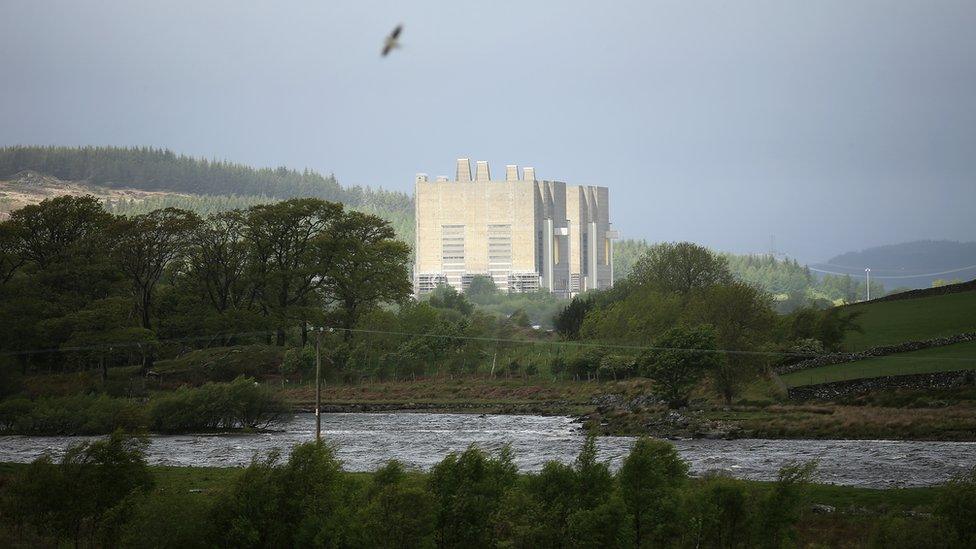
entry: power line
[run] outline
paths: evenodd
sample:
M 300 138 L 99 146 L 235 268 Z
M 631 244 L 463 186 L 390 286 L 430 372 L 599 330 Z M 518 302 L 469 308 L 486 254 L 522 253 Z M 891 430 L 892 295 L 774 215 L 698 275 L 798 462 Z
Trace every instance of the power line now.
M 909 279 L 936 276 L 954 273 L 964 271 L 971 269 L 976 269 L 976 264 L 968 266 L 950 270 L 932 273 L 926 273 L 910 275 L 873 275 L 874 271 L 872 268 L 872 274 L 873 278 L 882 279 Z M 861 273 L 848 273 L 826 270 L 808 266 L 810 270 L 821 273 L 843 276 L 857 276 Z M 854 267 L 850 267 L 836 266 L 838 267 L 855 269 Z M 821 263 L 820 265 L 831 265 Z M 861 268 L 856 269 L 861 270 Z
M 814 358 L 819 357 L 845 357 L 855 353 L 817 353 L 784 351 L 770 351 L 727 349 L 699 349 L 575 341 L 548 341 L 533 339 L 520 339 L 433 333 L 334 327 L 332 331 L 345 331 L 353 333 L 448 339 L 494 343 L 506 343 L 520 345 L 535 345 L 565 347 L 611 349 L 617 349 L 631 351 L 673 351 L 691 353 L 738 355 L 754 356 Z M 73 351 L 98 350 L 119 347 L 133 347 L 149 343 L 156 344 L 196 341 L 220 338 L 254 336 L 275 334 L 276 330 L 265 330 L 167 339 L 166 340 L 117 342 L 86 346 L 23 350 L 0 353 L 0 357 Z M 925 357 L 925 360 L 935 360 L 961 362 L 976 362 L 975 357 Z M 867 358 L 917 359 L 913 357 L 893 354 L 863 357 Z

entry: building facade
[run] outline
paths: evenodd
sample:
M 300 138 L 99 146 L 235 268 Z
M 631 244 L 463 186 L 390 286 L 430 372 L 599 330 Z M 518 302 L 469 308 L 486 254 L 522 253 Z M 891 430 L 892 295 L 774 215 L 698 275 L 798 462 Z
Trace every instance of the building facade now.
M 567 185 L 557 181 L 536 180 L 534 168 L 527 167 L 520 171 L 516 165 L 506 165 L 504 180 L 492 180 L 488 162 L 477 161 L 473 177 L 469 159 L 457 159 L 455 179 L 439 176 L 432 182 L 426 174 L 417 174 L 415 181 L 415 221 L 416 225 L 414 289 L 416 295 L 423 295 L 442 283 L 464 292 L 473 276 L 483 275 L 491 277 L 500 290 L 510 292 L 529 292 L 543 289 L 566 297 L 588 289 L 609 287 L 613 284 L 612 240 L 615 236 L 609 224 L 609 193 L 605 187 Z

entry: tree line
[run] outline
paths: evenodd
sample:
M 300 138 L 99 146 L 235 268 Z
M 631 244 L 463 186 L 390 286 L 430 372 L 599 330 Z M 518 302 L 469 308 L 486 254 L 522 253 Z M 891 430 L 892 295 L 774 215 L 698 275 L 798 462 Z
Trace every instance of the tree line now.
M 95 198 L 63 196 L 17 210 L 0 225 L 0 342 L 8 356 L 14 351 L 23 368 L 66 369 L 74 359 L 79 366 L 128 364 L 136 354 L 148 372 L 163 342 L 176 339 L 195 340 L 190 346 L 228 345 L 251 340 L 238 334 L 273 331 L 272 344 L 285 345 L 287 332 L 297 330 L 305 340 L 309 324 L 352 328 L 361 316 L 380 303 L 402 300 L 409 295 L 408 246 L 397 240 L 389 224 L 378 217 L 344 209 L 343 205 L 314 198 L 294 199 L 203 216 L 177 208 L 165 208 L 127 217 L 107 213 Z
M 412 200 L 407 194 L 359 186 L 342 187 L 333 175 L 325 176 L 307 169 L 299 171 L 283 167 L 257 169 L 237 163 L 178 155 L 171 150 L 147 147 L 72 147 L 12 146 L 0 148 L 0 177 L 8 177 L 24 170 L 32 170 L 67 180 L 82 181 L 113 188 L 132 188 L 150 191 L 168 191 L 191 194 L 265 196 L 281 199 L 313 197 L 354 206 L 371 206 L 389 210 L 412 210 Z
M 801 307 L 786 315 L 777 314 L 771 296 L 760 287 L 737 279 L 729 268 L 728 259 L 692 242 L 659 244 L 649 247 L 634 266 L 629 276 L 609 290 L 579 295 L 555 318 L 556 331 L 565 339 L 646 348 L 642 352 L 621 353 L 612 349 L 587 351 L 573 360 L 599 375 L 618 377 L 640 375 L 654 379 L 657 391 L 673 406 L 684 406 L 693 389 L 704 380 L 729 403 L 739 395 L 746 384 L 765 374 L 772 365 L 839 349 L 846 332 L 859 329 L 855 314 L 832 308 L 825 309 L 812 305 Z

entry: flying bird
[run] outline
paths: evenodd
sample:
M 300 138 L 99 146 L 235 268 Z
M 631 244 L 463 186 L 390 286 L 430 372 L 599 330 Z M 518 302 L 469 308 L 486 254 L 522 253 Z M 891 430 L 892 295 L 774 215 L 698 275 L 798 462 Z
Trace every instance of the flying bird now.
M 381 55 L 384 57 L 388 55 L 392 50 L 400 47 L 398 40 L 398 38 L 401 33 L 403 27 L 402 24 L 396 27 L 386 38 L 384 44 Z

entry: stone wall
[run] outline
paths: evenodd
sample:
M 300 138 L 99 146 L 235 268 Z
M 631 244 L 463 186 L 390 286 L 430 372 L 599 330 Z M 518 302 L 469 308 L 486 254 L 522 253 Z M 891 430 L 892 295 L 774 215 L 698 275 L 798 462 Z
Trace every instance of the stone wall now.
M 852 353 L 830 353 L 773 369 L 779 375 L 830 365 L 859 361 L 864 359 L 937 347 L 972 341 L 976 341 L 976 332 L 972 332 L 950 336 L 918 341 L 911 341 L 893 345 L 875 347 L 863 351 Z
M 791 388 L 787 391 L 791 400 L 819 400 L 828 401 L 843 397 L 867 393 L 881 390 L 901 388 L 910 389 L 944 389 L 964 385 L 973 384 L 976 373 L 972 370 L 881 377 L 852 380 Z

